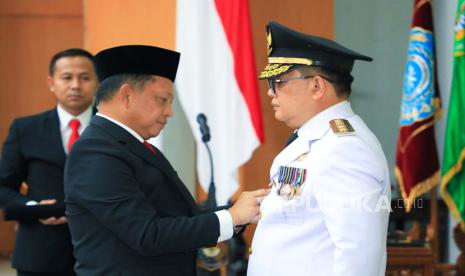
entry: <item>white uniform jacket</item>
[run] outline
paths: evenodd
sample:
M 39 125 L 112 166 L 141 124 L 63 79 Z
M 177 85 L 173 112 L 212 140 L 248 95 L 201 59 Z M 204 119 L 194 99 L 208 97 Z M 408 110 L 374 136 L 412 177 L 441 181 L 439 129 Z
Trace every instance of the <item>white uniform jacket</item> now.
M 345 101 L 328 108 L 305 123 L 298 131 L 298 138 L 277 155 L 270 170 L 270 180 L 274 183 L 272 191 L 261 203 L 261 216 L 256 229 L 250 252 L 248 271 L 248 276 L 285 276 L 289 275 L 342 276 L 380 276 L 385 274 L 387 229 L 390 206 L 390 184 L 387 162 L 379 142 L 360 117 L 353 113 L 349 103 Z M 280 168 L 292 170 L 299 180 L 305 175 L 298 194 L 294 196 L 279 195 Z M 331 129 L 330 122 L 335 119 L 345 119 L 353 129 L 339 131 Z

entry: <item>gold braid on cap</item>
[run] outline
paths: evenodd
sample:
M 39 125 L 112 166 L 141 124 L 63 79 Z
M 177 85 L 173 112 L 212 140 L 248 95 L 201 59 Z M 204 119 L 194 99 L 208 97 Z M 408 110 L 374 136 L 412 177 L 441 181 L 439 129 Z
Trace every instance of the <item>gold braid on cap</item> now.
M 305 58 L 301 58 L 285 57 L 268 57 L 268 63 L 273 64 L 294 64 L 311 65 L 313 64 L 313 60 Z

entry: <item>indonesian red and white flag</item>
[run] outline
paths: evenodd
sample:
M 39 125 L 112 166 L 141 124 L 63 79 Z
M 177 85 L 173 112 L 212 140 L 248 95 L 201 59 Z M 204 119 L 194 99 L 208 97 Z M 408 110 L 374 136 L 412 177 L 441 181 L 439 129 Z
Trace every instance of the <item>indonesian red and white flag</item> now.
M 196 118 L 199 113 L 205 113 L 212 137 L 209 143 L 213 156 L 214 170 L 214 179 L 216 187 L 216 200 L 219 205 L 225 204 L 238 188 L 238 168 L 250 159 L 254 151 L 263 141 L 264 137 L 262 125 L 258 85 L 254 57 L 248 0 L 202 0 L 198 1 L 188 0 L 177 0 L 177 14 L 176 49 L 181 53 L 181 57 L 175 85 L 180 102 L 187 117 L 197 143 L 197 171 L 199 182 L 206 192 L 210 183 L 210 165 L 206 148 L 202 143 L 201 136 Z

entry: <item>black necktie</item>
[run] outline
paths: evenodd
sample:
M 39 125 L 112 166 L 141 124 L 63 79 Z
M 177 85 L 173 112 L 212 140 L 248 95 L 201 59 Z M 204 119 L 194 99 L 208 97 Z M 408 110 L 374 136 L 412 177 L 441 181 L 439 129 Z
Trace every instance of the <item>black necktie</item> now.
M 298 138 L 297 130 L 295 130 L 290 136 L 288 139 L 288 140 L 285 146 L 286 147 L 290 144 L 295 140 Z

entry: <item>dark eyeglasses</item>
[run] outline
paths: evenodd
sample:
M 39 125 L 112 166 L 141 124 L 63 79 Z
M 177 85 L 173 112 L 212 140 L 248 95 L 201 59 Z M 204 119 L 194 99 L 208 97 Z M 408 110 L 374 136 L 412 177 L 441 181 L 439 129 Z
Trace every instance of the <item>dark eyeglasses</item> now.
M 303 76 L 299 77 L 295 77 L 280 79 L 275 79 L 271 78 L 267 79 L 268 85 L 274 95 L 276 92 L 276 84 L 281 84 L 289 81 L 296 80 L 302 80 L 309 79 L 314 77 L 316 76 Z M 332 81 L 325 77 L 321 76 L 320 77 L 332 83 Z

